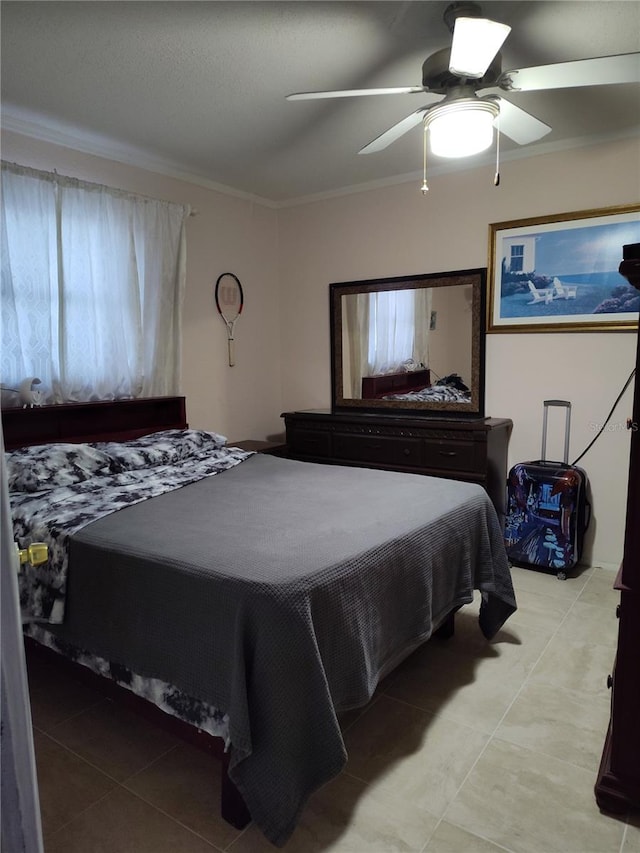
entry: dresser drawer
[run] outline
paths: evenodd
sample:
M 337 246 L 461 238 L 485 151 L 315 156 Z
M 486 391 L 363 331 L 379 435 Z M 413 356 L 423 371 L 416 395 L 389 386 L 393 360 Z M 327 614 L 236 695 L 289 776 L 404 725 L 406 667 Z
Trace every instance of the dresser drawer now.
M 345 434 L 335 433 L 333 443 L 334 456 L 338 459 L 359 462 L 366 462 L 379 464 L 412 467 L 418 467 L 422 465 L 422 441 L 417 438 L 407 438 L 395 436 Z
M 301 460 L 414 472 L 477 483 L 485 487 L 501 519 L 505 513 L 505 486 L 507 475 L 507 446 L 512 424 L 508 419 L 487 418 L 468 420 L 390 416 L 385 414 L 331 412 L 324 409 L 283 413 L 286 427 L 288 457 Z
M 287 431 L 287 441 L 293 453 L 304 456 L 331 457 L 331 436 L 329 432 L 320 430 L 294 429 L 291 434 Z
M 478 447 L 476 442 L 460 440 L 436 440 L 426 438 L 424 444 L 424 463 L 426 467 L 436 469 L 470 472 L 483 470 L 482 460 L 478 458 Z

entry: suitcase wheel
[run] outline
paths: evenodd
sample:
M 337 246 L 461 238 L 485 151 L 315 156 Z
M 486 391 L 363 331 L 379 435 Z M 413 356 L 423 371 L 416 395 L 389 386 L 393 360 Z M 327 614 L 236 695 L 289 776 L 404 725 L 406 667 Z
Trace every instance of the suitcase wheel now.
M 557 574 L 557 579 L 563 581 L 567 579 L 567 573 L 563 571 L 559 571 Z

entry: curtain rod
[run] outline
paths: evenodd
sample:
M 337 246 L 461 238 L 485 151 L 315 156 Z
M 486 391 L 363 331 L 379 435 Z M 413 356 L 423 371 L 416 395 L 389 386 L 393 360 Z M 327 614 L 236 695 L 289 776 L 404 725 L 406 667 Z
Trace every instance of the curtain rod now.
M 140 200 L 166 204 L 170 204 L 189 209 L 189 216 L 197 216 L 199 211 L 193 210 L 187 205 L 147 196 L 129 191 L 79 179 L 71 176 L 59 174 L 55 169 L 51 172 L 37 169 L 12 162 L 0 160 L 1 169 L 17 174 L 21 174 L 64 185 L 85 189 L 89 191 L 105 191 L 116 197 L 128 198 L 134 200 Z

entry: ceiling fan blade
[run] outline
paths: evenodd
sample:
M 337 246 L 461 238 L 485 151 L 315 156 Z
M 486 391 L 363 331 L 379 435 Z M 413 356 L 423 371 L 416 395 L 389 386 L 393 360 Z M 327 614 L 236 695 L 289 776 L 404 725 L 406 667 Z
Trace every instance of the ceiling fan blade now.
M 499 101 L 500 113 L 496 123 L 500 131 L 518 144 L 523 145 L 536 141 L 550 132 L 552 128 L 529 113 L 500 97 Z
M 398 139 L 414 127 L 421 123 L 426 112 L 428 111 L 428 107 L 424 106 L 417 110 L 391 127 L 359 151 L 358 154 L 366 154 L 376 152 L 382 150 Z
M 427 90 L 422 86 L 415 86 L 411 87 L 402 87 L 380 88 L 346 90 L 311 92 L 287 94 L 286 99 L 291 101 L 300 100 L 306 100 L 332 98 L 337 98 L 392 94 L 406 94 L 423 93 Z
M 482 78 L 511 30 L 510 26 L 483 18 L 463 17 L 458 17 L 455 22 L 449 68 L 452 73 L 458 76 L 472 78 Z
M 508 71 L 503 74 L 499 84 L 502 89 L 509 91 L 528 91 L 601 85 L 640 82 L 640 53 L 626 54 L 572 61 Z

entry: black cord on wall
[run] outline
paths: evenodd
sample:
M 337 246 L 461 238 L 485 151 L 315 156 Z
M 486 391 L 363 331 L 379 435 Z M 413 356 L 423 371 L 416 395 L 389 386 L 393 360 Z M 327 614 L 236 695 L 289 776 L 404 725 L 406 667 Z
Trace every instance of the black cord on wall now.
M 635 374 L 635 367 L 631 372 L 621 391 L 615 401 L 607 417 L 601 427 L 597 432 L 593 439 L 578 457 L 573 461 L 572 465 L 576 465 L 579 460 L 586 454 L 603 432 L 621 398 L 631 382 Z

